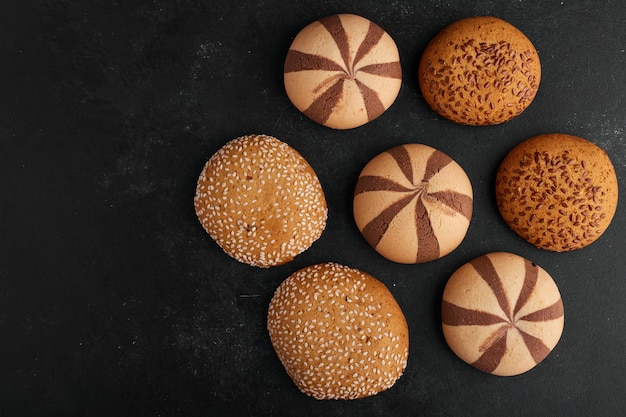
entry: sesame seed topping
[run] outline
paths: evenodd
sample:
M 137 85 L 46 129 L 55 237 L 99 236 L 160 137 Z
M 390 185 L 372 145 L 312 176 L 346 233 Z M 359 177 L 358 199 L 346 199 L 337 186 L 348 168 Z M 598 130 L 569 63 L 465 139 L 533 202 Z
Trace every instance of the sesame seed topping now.
M 273 347 L 289 375 L 303 392 L 319 399 L 352 399 L 373 395 L 392 386 L 405 370 L 408 354 L 408 329 L 402 311 L 387 288 L 379 281 L 362 271 L 331 263 L 310 266 L 294 273 L 279 286 L 270 302 L 267 325 Z M 316 306 L 303 314 L 303 321 L 290 319 L 292 311 L 301 311 L 299 301 Z M 324 332 L 325 328 L 333 328 L 330 333 Z M 317 300 L 329 300 L 325 305 Z M 304 351 L 303 346 L 311 348 Z
M 264 135 L 251 135 L 238 138 L 227 143 L 214 154 L 205 165 L 198 180 L 194 202 L 196 213 L 203 227 L 226 253 L 241 262 L 260 267 L 268 267 L 288 262 L 305 250 L 320 237 L 326 225 L 327 209 L 324 194 L 315 172 L 299 153 L 285 143 L 273 137 Z

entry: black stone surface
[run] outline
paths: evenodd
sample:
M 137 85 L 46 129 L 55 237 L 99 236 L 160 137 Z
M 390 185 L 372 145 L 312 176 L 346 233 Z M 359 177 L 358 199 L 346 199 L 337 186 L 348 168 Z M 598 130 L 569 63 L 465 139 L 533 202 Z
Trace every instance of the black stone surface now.
M 624 414 L 626 377 L 626 290 L 625 205 L 620 202 L 614 222 L 600 240 L 580 251 L 556 254 L 534 248 L 510 231 L 498 214 L 493 195 L 494 173 L 501 159 L 517 142 L 539 133 L 560 132 L 586 137 L 605 149 L 611 157 L 623 189 L 626 172 L 626 9 L 620 0 L 360 1 L 41 0 L 8 0 L 0 9 L 0 416 L 527 416 L 615 416 Z M 409 363 L 404 375 L 390 391 L 359 401 L 316 401 L 299 392 L 276 359 L 265 329 L 266 308 L 277 284 L 298 268 L 327 260 L 366 270 L 388 285 L 407 315 L 411 340 Z M 228 258 L 199 226 L 192 203 L 196 179 L 206 159 L 229 139 L 252 133 L 272 134 L 296 148 L 316 170 L 329 200 L 329 226 L 320 240 L 292 263 L 267 270 L 246 266 Z M 447 277 L 463 263 L 490 251 L 510 251 L 529 258 L 551 273 L 561 290 L 565 307 L 565 329 L 558 346 L 544 362 L 526 374 L 506 379 L 484 374 L 463 363 L 447 348 L 440 329 L 440 299 Z M 385 149 L 407 142 L 425 143 L 446 152 L 465 168 L 475 188 L 474 216 L 466 239 L 456 251 L 440 260 L 420 265 L 397 265 L 377 255 L 360 236 L 351 216 L 351 196 L 358 174 L 367 161 Z M 338 12 L 357 13 L 374 21 L 390 33 L 400 48 L 404 79 L 397 102 L 380 118 L 355 130 L 335 131 L 306 120 L 290 103 L 282 87 L 282 64 L 291 40 L 303 26 L 321 17 Z M 453 124 L 435 115 L 422 99 L 416 80 L 418 59 L 428 40 L 447 24 L 461 17 L 487 14 L 503 18 L 521 29 L 537 47 L 543 68 L 540 90 L 533 104 L 519 117 L 504 125 L 476 128 Z

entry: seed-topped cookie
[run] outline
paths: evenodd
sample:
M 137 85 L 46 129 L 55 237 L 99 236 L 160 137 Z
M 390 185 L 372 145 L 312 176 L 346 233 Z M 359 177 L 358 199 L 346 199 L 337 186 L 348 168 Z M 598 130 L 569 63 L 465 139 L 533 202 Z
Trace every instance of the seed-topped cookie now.
M 497 205 L 504 220 L 516 233 L 532 244 L 540 248 L 560 252 L 583 248 L 595 241 L 605 232 L 612 220 L 616 210 L 618 198 L 618 183 L 614 168 L 606 152 L 588 140 L 567 134 L 545 134 L 528 139 L 512 149 L 502 162 L 497 172 L 495 186 Z
M 272 345 L 290 377 L 301 391 L 317 399 L 355 399 L 374 395 L 393 386 L 403 373 L 407 364 L 409 339 L 408 328 L 403 312 L 391 293 L 383 283 L 363 271 L 333 263 L 323 263 L 304 268 L 291 275 L 277 288 L 269 306 L 267 325 Z
M 506 122 L 517 116 L 527 108 L 533 100 L 539 87 L 541 75 L 540 61 L 536 50 L 531 42 L 522 32 L 506 21 L 491 16 L 480 16 L 462 19 L 452 23 L 435 36 L 427 46 L 420 61 L 418 72 L 420 87 L 424 97 L 433 110 L 445 118 L 458 123 L 470 125 L 492 125 Z
M 221 148 L 208 160 L 198 179 L 194 203 L 196 213 L 203 227 L 216 242 L 227 254 L 241 262 L 260 267 L 269 267 L 286 263 L 311 246 L 321 235 L 326 226 L 327 212 L 325 196 L 317 176 L 305 159 L 294 149 L 285 143 L 273 137 L 264 135 L 249 135 L 230 141 Z
M 402 74 L 397 46 L 389 34 L 379 26 L 365 18 L 351 14 L 339 14 L 325 17 L 308 25 L 297 34 L 288 51 L 284 67 L 284 84 L 288 96 L 294 105 L 309 118 L 323 125 L 337 129 L 347 129 L 360 126 L 380 116 L 395 100 L 400 90 Z

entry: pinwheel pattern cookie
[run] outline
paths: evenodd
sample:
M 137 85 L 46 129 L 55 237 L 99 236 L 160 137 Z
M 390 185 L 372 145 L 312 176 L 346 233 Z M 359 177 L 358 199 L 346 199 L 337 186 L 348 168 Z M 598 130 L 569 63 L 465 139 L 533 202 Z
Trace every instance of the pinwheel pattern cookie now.
M 400 90 L 402 73 L 397 46 L 389 34 L 379 26 L 365 18 L 351 14 L 339 14 L 323 18 L 307 26 L 296 37 L 289 48 L 284 67 L 284 85 L 289 98 L 295 106 L 309 118 L 323 125 L 337 129 L 347 129 L 360 126 L 378 117 L 390 107 L 395 100 Z
M 509 376 L 520 374 L 530 370 L 547 357 L 559 341 L 564 325 L 564 309 L 560 293 L 552 277 L 541 267 L 524 258 L 510 253 L 498 252 L 481 256 L 459 268 L 450 278 L 444 290 L 442 305 L 442 319 L 444 335 L 448 344 L 456 355 L 479 370 L 496 375 Z
M 400 263 L 422 263 L 440 258 L 454 250 L 463 240 L 468 230 L 472 214 L 473 196 L 470 180 L 459 164 L 442 152 L 424 144 L 405 144 L 388 150 L 371 160 L 362 171 L 356 185 L 353 208 L 356 224 L 368 243 L 387 259 Z

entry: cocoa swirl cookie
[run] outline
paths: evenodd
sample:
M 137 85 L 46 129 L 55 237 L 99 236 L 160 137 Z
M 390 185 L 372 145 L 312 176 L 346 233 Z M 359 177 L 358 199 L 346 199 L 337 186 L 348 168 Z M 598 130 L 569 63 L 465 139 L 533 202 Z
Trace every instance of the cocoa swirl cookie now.
M 540 61 L 536 49 L 528 38 L 519 30 L 509 23 L 497 18 L 488 16 L 466 18 L 456 21 L 445 28 L 432 39 L 423 53 L 418 69 L 419 85 L 425 99 L 433 110 L 442 116 L 454 122 L 469 125 L 492 125 L 509 121 L 524 111 L 534 99 L 539 87 L 541 75 Z
M 204 229 L 227 254 L 241 262 L 264 268 L 287 263 L 312 245 L 321 235 L 326 226 L 327 208 L 325 197 L 318 177 L 306 160 L 294 149 L 285 143 L 273 137 L 264 135 L 248 135 L 230 141 L 217 151 L 206 163 L 198 179 L 194 201 L 195 212 Z
M 560 339 L 564 324 L 564 308 L 556 283 L 544 269 L 528 260 L 510 253 L 498 252 L 479 257 L 459 268 L 449 279 L 444 289 L 442 305 L 442 323 L 444 336 L 452 351 L 464 361 L 482 371 L 499 376 L 509 376 L 521 374 L 533 368 L 548 356 Z
M 447 155 L 431 147 L 421 144 L 405 144 L 388 150 L 377 156 L 366 165 L 359 176 L 354 193 L 353 212 L 357 226 L 369 244 L 385 258 L 400 263 L 422 263 L 440 258 L 454 250 L 464 239 L 472 217 L 473 197 L 471 183 L 463 169 Z
M 502 162 L 497 172 L 495 184 L 496 199 L 499 210 L 506 223 L 520 236 L 538 248 L 560 252 L 584 248 L 598 239 L 607 229 L 615 214 L 618 198 L 618 184 L 615 170 L 606 152 L 586 139 L 564 134 L 545 134 L 528 139 L 512 149 Z
M 389 34 L 376 24 L 362 17 L 351 14 L 340 14 L 326 17 L 312 23 L 300 31 L 293 41 L 287 54 L 284 66 L 284 83 L 287 95 L 294 105 L 309 118 L 323 125 L 337 129 L 347 129 L 360 126 L 378 117 L 392 105 L 400 90 L 402 74 L 397 46 Z
M 409 336 L 407 323 L 400 307 L 384 284 L 365 272 L 333 263 L 324 263 L 303 268 L 291 275 L 277 288 L 269 306 L 267 323 L 270 339 L 278 357 L 289 375 L 302 392 L 317 399 L 355 399 L 374 395 L 393 386 L 401 376 L 407 364 Z

